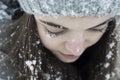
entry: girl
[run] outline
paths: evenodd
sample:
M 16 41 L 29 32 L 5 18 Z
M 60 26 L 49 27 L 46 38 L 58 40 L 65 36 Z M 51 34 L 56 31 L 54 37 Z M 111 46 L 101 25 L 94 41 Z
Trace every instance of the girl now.
M 0 45 L 1 52 L 4 56 L 2 60 L 1 59 L 1 63 L 6 65 L 1 65 L 3 69 L 6 68 L 6 74 L 2 69 L 1 79 L 5 80 L 9 79 L 14 80 L 115 80 L 116 75 L 115 70 L 117 51 L 117 44 L 115 28 L 118 24 L 116 26 L 116 21 L 117 19 L 115 15 L 119 14 L 119 9 L 116 7 L 119 7 L 119 1 L 110 0 L 106 1 L 100 1 L 102 0 L 94 1 L 66 0 L 37 0 L 34 1 L 30 0 L 18 0 L 21 6 L 25 12 L 18 20 L 13 21 L 5 26 L 0 28 L 2 32 L 0 36 L 1 38 L 1 47 Z M 109 2 L 108 5 L 105 5 L 104 2 Z

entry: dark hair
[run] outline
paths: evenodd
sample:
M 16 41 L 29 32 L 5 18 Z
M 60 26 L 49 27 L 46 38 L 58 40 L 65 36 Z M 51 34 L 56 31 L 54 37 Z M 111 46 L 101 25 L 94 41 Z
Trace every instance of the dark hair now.
M 114 41 L 116 46 L 115 35 L 112 34 L 115 27 L 115 19 L 114 19 L 110 22 L 109 23 L 108 28 L 102 38 L 94 45 L 86 50 L 79 60 L 72 64 L 67 64 L 62 62 L 52 55 L 50 51 L 46 49 L 40 41 L 40 40 L 37 29 L 35 20 L 33 16 L 32 15 L 24 14 L 21 18 L 16 21 L 13 21 L 11 25 L 10 23 L 9 25 L 2 28 L 4 30 L 3 33 L 5 35 L 1 36 L 2 40 L 2 45 L 0 46 L 0 50 L 7 54 L 8 54 L 8 60 L 10 59 L 14 65 L 12 66 L 14 66 L 16 70 L 17 78 L 16 80 L 31 80 L 31 78 L 34 80 L 34 79 L 41 80 L 46 80 L 46 76 L 52 77 L 51 78 L 51 80 L 55 80 L 56 78 L 60 78 L 63 80 L 81 80 L 81 75 L 83 79 L 84 80 L 104 80 L 104 76 L 103 75 L 109 72 L 111 73 L 114 67 L 114 60 L 115 62 L 116 53 L 115 49 L 116 50 L 115 46 L 111 48 L 109 46 L 109 42 L 110 44 L 113 40 Z M 111 59 L 107 59 L 106 56 L 107 55 L 109 50 L 113 52 L 115 54 L 111 56 L 114 58 L 114 59 L 110 58 Z M 110 65 L 108 68 L 103 68 L 104 64 L 101 65 L 100 63 L 105 63 L 109 61 Z M 104 72 L 102 76 L 100 73 L 100 72 Z M 31 64 L 27 64 L 28 61 Z
M 116 27 L 116 22 L 115 18 L 111 18 L 113 19 L 110 21 L 109 21 L 107 30 L 106 31 L 103 35 L 101 39 L 95 44 L 87 49 L 80 58 L 75 64 L 79 65 L 80 72 L 83 78 L 83 80 L 106 80 L 106 76 L 109 75 L 111 76 L 109 77 L 113 77 L 114 70 L 116 58 L 117 52 L 117 41 L 115 37 L 116 35 L 116 33 L 114 33 L 115 25 Z M 86 77 L 87 76 L 89 77 Z

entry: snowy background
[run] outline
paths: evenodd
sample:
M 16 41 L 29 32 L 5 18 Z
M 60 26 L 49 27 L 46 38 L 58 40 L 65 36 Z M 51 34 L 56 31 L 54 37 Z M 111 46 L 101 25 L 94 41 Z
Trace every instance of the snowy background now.
M 0 0 L 0 23 L 3 24 L 3 23 L 11 20 L 12 19 L 14 19 L 18 17 L 19 16 L 13 16 L 16 15 L 16 13 L 19 13 L 21 9 L 20 9 L 18 4 L 16 0 Z
M 17 4 L 16 0 L 0 0 L 0 25 L 5 23 L 11 20 L 11 19 L 15 19 L 18 18 L 20 15 L 16 16 L 16 13 L 19 13 L 22 10 L 19 8 L 19 5 Z M 119 75 L 120 75 L 120 70 L 117 68 L 117 71 L 118 71 L 118 77 L 120 78 Z M 119 62 L 118 64 L 120 64 Z M 15 13 L 15 12 L 17 12 Z M 14 15 L 15 15 L 15 16 Z M 120 67 L 120 66 L 119 66 Z
M 6 11 L 8 8 L 8 6 L 7 6 L 0 1 L 0 23 L 6 22 L 6 20 L 10 20 L 11 19 L 11 15 L 6 12 Z

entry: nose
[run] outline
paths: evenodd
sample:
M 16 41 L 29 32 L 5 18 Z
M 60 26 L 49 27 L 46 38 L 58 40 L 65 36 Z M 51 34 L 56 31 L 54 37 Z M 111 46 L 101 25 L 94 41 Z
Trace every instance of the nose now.
M 84 41 L 85 41 L 83 37 L 77 37 L 75 38 L 74 36 L 74 38 L 67 40 L 65 44 L 65 47 L 68 52 L 70 52 L 70 54 L 77 56 L 81 55 L 83 53 L 84 49 Z

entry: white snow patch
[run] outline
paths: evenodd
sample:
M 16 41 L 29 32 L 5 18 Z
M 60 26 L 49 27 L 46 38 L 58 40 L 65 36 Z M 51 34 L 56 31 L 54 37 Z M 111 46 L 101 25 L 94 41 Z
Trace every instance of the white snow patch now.
M 8 8 L 7 6 L 0 1 L 0 20 L 3 21 L 3 19 L 9 19 L 7 20 L 11 19 L 11 15 L 8 15 L 5 10 Z
M 7 76 L 7 80 L 10 80 L 10 76 Z
M 110 74 L 106 74 L 105 76 L 106 80 L 109 80 L 110 78 Z
M 116 74 L 118 79 L 120 79 L 120 68 L 115 68 Z
M 35 0 L 30 0 L 30 2 L 33 2 Z
M 1 78 L 0 78 L 0 80 L 5 80 Z
M 47 73 L 45 74 L 44 75 L 46 79 L 46 80 L 50 80 L 50 74 Z
M 116 76 L 115 75 L 115 72 L 112 72 L 112 77 Z
M 13 37 L 14 36 L 16 32 L 14 32 L 9 36 Z
M 6 74 L 4 73 L 6 72 L 1 72 L 2 75 Z
M 61 77 L 57 77 L 59 78 L 56 78 L 56 80 L 62 80 Z
M 36 44 L 40 44 L 40 41 L 36 41 Z
M 46 32 L 46 36 L 49 38 L 53 38 L 56 37 L 56 34 L 51 34 L 53 33 Z
M 0 1 L 0 9 L 7 9 L 7 6 L 3 4 L 4 3 Z
M 23 58 L 21 54 L 19 52 L 18 56 L 19 54 L 19 58 L 23 59 L 21 58 Z
M 31 60 L 33 61 L 27 60 L 29 61 L 25 61 L 26 65 L 28 66 L 31 71 L 32 73 L 34 69 L 33 65 L 37 64 L 36 63 L 36 60 Z
M 103 67 L 108 68 L 110 65 L 110 63 L 107 63 L 103 65 L 105 66 Z
M 109 52 L 106 56 L 108 60 L 109 59 L 112 57 L 113 54 L 110 50 Z
M 112 47 L 116 44 L 113 42 L 109 45 L 111 49 L 112 48 L 114 48 Z

